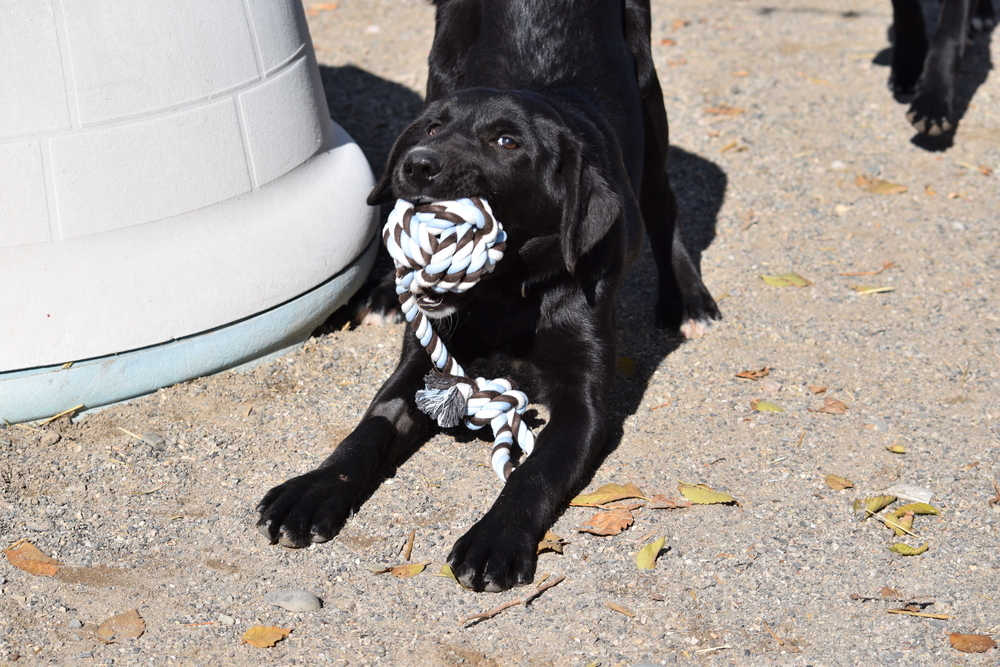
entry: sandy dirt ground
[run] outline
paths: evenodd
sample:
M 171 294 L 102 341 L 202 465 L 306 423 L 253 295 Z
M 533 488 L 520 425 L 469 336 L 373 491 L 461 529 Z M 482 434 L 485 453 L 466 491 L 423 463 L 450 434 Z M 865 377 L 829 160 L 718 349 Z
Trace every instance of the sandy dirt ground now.
M 962 71 L 959 129 L 949 146 L 918 142 L 887 87 L 890 3 L 852 0 L 654 0 L 653 49 L 671 125 L 671 167 L 687 235 L 725 318 L 705 338 L 683 343 L 651 327 L 655 274 L 647 252 L 631 274 L 620 304 L 620 370 L 613 379 L 616 432 L 586 489 L 617 482 L 676 499 L 679 479 L 730 493 L 740 504 L 633 510 L 634 524 L 618 536 L 578 533 L 595 508 L 568 507 L 552 530 L 568 544 L 539 558 L 538 577 L 566 578 L 534 599 L 472 624 L 461 620 L 531 594 L 535 585 L 499 594 L 472 593 L 438 574 L 452 544 L 489 506 L 500 488 L 487 463 L 489 444 L 459 432 L 438 435 L 385 482 L 333 542 L 296 551 L 268 545 L 255 529 L 255 505 L 270 486 L 312 468 L 349 432 L 396 361 L 401 326 L 349 328 L 336 316 L 297 352 L 252 370 L 195 380 L 104 411 L 46 425 L 0 427 L 0 539 L 5 547 L 25 538 L 63 565 L 53 576 L 33 575 L 0 558 L 0 662 L 7 664 L 233 666 L 340 665 L 448 666 L 841 665 L 996 666 L 999 652 L 965 653 L 951 646 L 950 632 L 1000 637 L 1000 507 L 990 503 L 1000 472 L 1000 79 L 991 68 L 1000 51 L 987 35 L 974 41 Z M 432 8 L 417 0 L 344 0 L 310 5 L 309 21 L 333 116 L 353 134 L 379 173 L 396 133 L 419 111 L 433 26 Z M 876 519 L 860 522 L 851 504 L 903 483 L 928 489 L 940 515 L 915 517 L 911 536 L 897 537 Z M 319 611 L 293 612 L 264 602 L 266 593 L 305 589 L 324 601 Z M 134 608 L 145 624 L 142 636 L 102 641 L 101 623 Z M 292 631 L 271 649 L 240 642 L 245 631 L 260 624 Z M 408 579 L 374 571 L 407 562 L 404 546 L 413 533 L 411 562 L 429 565 Z M 636 552 L 659 537 L 666 540 L 654 570 L 638 570 Z M 807 287 L 774 287 L 760 277 L 792 272 L 811 280 Z M 857 184 L 859 175 L 905 186 L 905 192 L 872 193 Z M 888 551 L 897 541 L 929 548 L 915 557 Z M 829 473 L 849 478 L 855 487 L 834 491 L 824 480 Z M 770 374 L 755 381 L 736 374 L 766 367 Z M 926 616 L 888 613 L 907 605 Z

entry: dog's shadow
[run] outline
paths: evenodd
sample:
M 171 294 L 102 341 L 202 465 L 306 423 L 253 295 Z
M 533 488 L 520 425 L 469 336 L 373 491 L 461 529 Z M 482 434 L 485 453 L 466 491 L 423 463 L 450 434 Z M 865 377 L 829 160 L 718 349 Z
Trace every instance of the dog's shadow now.
M 991 41 L 992 31 L 979 31 L 967 44 L 955 85 L 953 104 L 953 114 L 954 128 L 936 137 L 916 133 L 911 139 L 911 143 L 920 148 L 932 152 L 942 152 L 953 147 L 955 134 L 976 92 L 985 82 L 993 68 L 991 56 Z M 887 38 L 891 45 L 878 52 L 872 61 L 873 65 L 891 67 L 895 37 L 894 29 L 891 25 L 887 31 Z M 933 30 L 937 27 L 940 10 L 939 2 L 920 2 L 928 32 Z M 912 94 L 902 95 L 893 93 L 895 101 L 908 107 L 913 98 Z M 980 0 L 987 3 L 992 0 Z

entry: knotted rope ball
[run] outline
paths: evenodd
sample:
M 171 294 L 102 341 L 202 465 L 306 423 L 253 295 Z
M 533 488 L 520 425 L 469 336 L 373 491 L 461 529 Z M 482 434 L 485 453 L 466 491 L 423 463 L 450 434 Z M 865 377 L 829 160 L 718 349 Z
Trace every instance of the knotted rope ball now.
M 491 272 L 504 254 L 506 235 L 485 199 L 473 198 L 417 205 L 402 199 L 398 200 L 383 230 L 383 240 L 396 266 L 396 289 L 404 315 L 432 359 L 436 372 L 425 376 L 425 389 L 417 391 L 417 406 L 443 427 L 456 426 L 464 420 L 468 428 L 479 429 L 489 423 L 495 436 L 491 460 L 492 466 L 503 482 L 514 468 L 510 459 L 510 447 L 515 444 L 527 455 L 533 450 L 534 435 L 521 418 L 529 399 L 508 379 L 469 378 L 462 367 L 450 354 L 417 304 L 417 297 L 427 292 L 442 293 L 467 291 L 484 275 Z

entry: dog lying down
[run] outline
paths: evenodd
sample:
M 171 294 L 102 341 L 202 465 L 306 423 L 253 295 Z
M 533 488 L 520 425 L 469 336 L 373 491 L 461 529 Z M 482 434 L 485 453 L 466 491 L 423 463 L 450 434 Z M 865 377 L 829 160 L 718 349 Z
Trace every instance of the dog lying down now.
M 465 362 L 502 350 L 531 363 L 539 395 L 532 397 L 548 406 L 549 419 L 530 452 L 512 472 L 491 509 L 454 546 L 447 558 L 460 582 L 475 590 L 501 591 L 533 580 L 537 544 L 604 445 L 609 432 L 609 394 L 616 361 L 615 301 L 622 280 L 639 251 L 643 226 L 649 236 L 659 275 L 656 324 L 691 338 L 721 316 L 684 245 L 676 223 L 677 209 L 665 169 L 668 143 L 667 119 L 650 49 L 649 0 L 438 0 L 425 111 L 396 140 L 385 171 L 368 199 L 373 206 L 401 199 L 418 204 L 467 198 L 486 199 L 506 234 L 506 249 L 493 271 L 464 293 L 419 292 L 415 299 L 422 316 L 441 323 L 436 332 L 452 354 Z M 296 548 L 331 539 L 388 474 L 430 437 L 436 426 L 414 401 L 433 365 L 427 351 L 408 327 L 398 367 L 380 389 L 358 426 L 318 468 L 271 489 L 261 501 L 259 526 L 272 542 Z

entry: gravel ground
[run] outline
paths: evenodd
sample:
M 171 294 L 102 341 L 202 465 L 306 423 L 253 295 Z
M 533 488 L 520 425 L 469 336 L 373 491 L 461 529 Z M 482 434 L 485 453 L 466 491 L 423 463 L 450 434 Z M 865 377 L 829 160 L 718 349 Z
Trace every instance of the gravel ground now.
M 478 595 L 437 574 L 453 541 L 483 513 L 498 493 L 485 442 L 459 434 L 437 436 L 383 485 L 334 541 L 297 552 L 267 545 L 254 528 L 254 505 L 272 484 L 312 468 L 351 429 L 395 361 L 401 327 L 342 329 L 336 317 L 296 353 L 256 368 L 189 382 L 70 422 L 0 428 L 0 542 L 27 539 L 64 564 L 54 577 L 32 576 L 0 560 L 0 661 L 34 664 L 197 665 L 674 665 L 997 665 L 997 650 L 971 655 L 951 648 L 948 632 L 1000 635 L 1000 507 L 988 504 L 1000 475 L 1000 221 L 1000 80 L 987 74 L 998 49 L 980 36 L 963 68 L 964 112 L 953 146 L 920 147 L 886 87 L 890 3 L 714 0 L 655 1 L 653 41 L 674 143 L 672 169 L 686 226 L 725 317 L 705 338 L 682 344 L 651 328 L 654 272 L 647 253 L 633 272 L 620 304 L 620 354 L 629 360 L 613 380 L 620 428 L 588 489 L 613 481 L 677 498 L 677 481 L 702 482 L 736 496 L 739 506 L 704 505 L 672 510 L 637 509 L 633 527 L 610 538 L 575 532 L 595 510 L 569 507 L 552 530 L 569 542 L 561 554 L 541 554 L 538 572 L 566 578 L 534 600 L 472 625 L 459 620 L 528 594 L 529 589 Z M 356 137 L 379 172 L 394 136 L 419 109 L 433 24 L 431 8 L 418 0 L 342 0 L 312 14 L 310 24 L 334 116 Z M 850 503 L 902 482 L 929 488 L 942 515 L 917 517 L 912 545 L 930 542 L 925 554 L 905 558 L 886 550 L 897 539 L 876 521 L 858 522 Z M 143 636 L 105 644 L 97 639 L 98 624 L 133 608 L 147 624 Z M 323 599 L 322 610 L 296 613 L 265 603 L 265 593 L 305 589 Z M 291 629 L 290 636 L 268 650 L 240 643 L 242 633 L 255 624 Z M 923 609 L 946 619 L 887 614 L 903 603 L 882 598 L 883 587 L 934 602 Z M 414 578 L 372 572 L 404 561 L 402 546 L 414 530 L 412 561 L 431 563 Z M 655 571 L 637 570 L 635 552 L 659 536 L 667 539 Z M 854 184 L 859 173 L 907 186 L 903 194 L 872 194 Z M 805 288 L 768 286 L 758 276 L 793 271 L 814 282 Z M 856 487 L 836 492 L 823 482 L 828 472 L 849 477 Z M 735 378 L 737 372 L 768 366 L 772 371 L 760 382 Z M 847 404 L 844 414 L 816 412 L 827 398 Z M 755 398 L 781 405 L 782 413 L 753 411 Z M 886 261 L 895 265 L 874 277 L 840 275 L 880 269 Z M 859 295 L 857 285 L 894 288 L 889 292 Z

